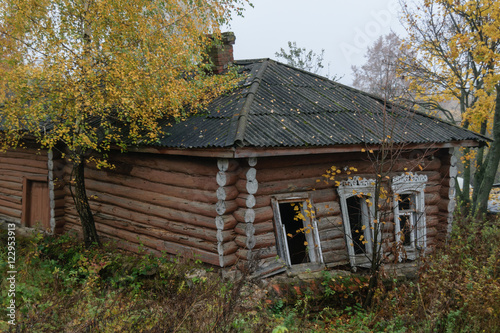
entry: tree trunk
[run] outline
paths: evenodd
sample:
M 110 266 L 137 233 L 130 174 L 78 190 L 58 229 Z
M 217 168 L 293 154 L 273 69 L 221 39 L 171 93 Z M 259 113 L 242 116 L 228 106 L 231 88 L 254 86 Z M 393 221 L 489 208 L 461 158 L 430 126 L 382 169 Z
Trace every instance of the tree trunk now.
M 483 178 L 478 189 L 477 200 L 473 203 L 473 207 L 478 214 L 485 213 L 487 210 L 489 195 L 497 172 L 500 159 L 500 85 L 496 85 L 496 102 L 492 132 L 494 141 L 491 143 L 490 148 L 483 166 L 484 170 Z
M 79 158 L 74 160 L 72 172 L 72 185 L 70 183 L 70 188 L 73 187 L 74 190 L 71 190 L 72 197 L 82 225 L 84 241 L 87 248 L 93 245 L 101 245 L 97 233 L 94 219 L 88 200 L 85 184 L 85 177 L 84 173 L 85 167 L 84 157 Z
M 487 161 L 484 157 L 485 151 L 485 146 L 479 148 L 476 158 L 476 170 L 474 176 L 474 186 L 475 190 L 473 191 L 472 202 L 477 202 L 478 190 L 480 187 L 483 179 L 486 166 L 483 164 Z M 487 121 L 482 121 L 480 133 L 482 135 L 486 135 L 487 129 Z

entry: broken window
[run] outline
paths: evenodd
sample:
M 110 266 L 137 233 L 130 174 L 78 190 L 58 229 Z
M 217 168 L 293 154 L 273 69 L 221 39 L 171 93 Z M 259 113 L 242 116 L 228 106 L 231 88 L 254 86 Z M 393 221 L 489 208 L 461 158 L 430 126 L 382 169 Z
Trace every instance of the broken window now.
M 318 263 L 323 262 L 316 222 L 313 217 L 314 214 L 311 200 L 307 196 L 298 198 L 291 196 L 277 196 L 273 198 L 273 206 L 275 222 L 278 254 L 285 262 L 287 266 L 305 263 Z
M 369 254 L 372 253 L 373 239 L 373 231 L 372 224 L 374 220 L 374 210 L 372 197 L 375 189 L 375 181 L 371 179 L 364 179 L 357 176 L 352 179 L 341 182 L 338 188 L 344 227 L 344 232 L 351 266 L 362 266 L 369 263 L 370 258 Z
M 398 253 L 400 262 L 404 258 L 413 260 L 417 257 L 418 251 L 425 249 L 426 245 L 425 199 L 424 194 L 425 184 L 427 181 L 427 176 L 410 173 L 406 173 L 393 179 L 392 186 L 392 190 L 394 194 L 394 211 L 395 233 L 395 240 L 397 244 L 401 245 L 402 253 Z

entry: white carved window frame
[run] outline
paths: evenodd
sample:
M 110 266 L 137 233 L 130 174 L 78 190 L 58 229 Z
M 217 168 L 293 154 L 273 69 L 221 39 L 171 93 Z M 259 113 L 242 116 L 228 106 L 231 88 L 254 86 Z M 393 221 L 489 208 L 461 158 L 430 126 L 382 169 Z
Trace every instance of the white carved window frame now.
M 374 200 L 369 198 L 373 198 L 376 182 L 374 179 L 366 179 L 356 176 L 351 179 L 347 180 L 341 182 L 337 189 L 339 195 L 345 235 L 350 264 L 352 267 L 359 266 L 364 266 L 370 263 L 373 245 L 374 231 L 372 222 L 375 214 Z M 365 245 L 365 253 L 361 254 L 356 254 L 355 252 L 347 201 L 350 198 L 355 196 L 362 196 L 361 204 L 362 216 L 362 225 L 365 226 L 364 233 L 363 232 L 364 238 L 367 242 Z M 372 205 L 369 207 L 366 201 L 367 199 L 371 201 Z
M 400 226 L 400 216 L 405 215 L 409 216 L 410 223 L 412 224 L 411 237 L 411 245 L 403 245 L 406 253 L 406 257 L 411 260 L 416 260 L 419 251 L 424 252 L 426 247 L 426 227 L 425 204 L 425 196 L 424 192 L 428 177 L 425 175 L 418 175 L 410 172 L 407 172 L 392 178 L 393 205 L 395 228 L 395 240 L 397 244 L 403 243 L 401 238 L 402 232 Z M 414 202 L 414 211 L 400 211 L 399 206 L 399 201 L 400 195 L 410 195 Z M 403 259 L 403 254 L 399 254 L 399 261 Z
M 309 203 L 313 207 L 309 209 L 315 211 L 311 195 L 308 193 L 297 193 L 281 194 L 272 196 L 271 201 L 273 210 L 276 234 L 276 246 L 279 257 L 284 260 L 288 267 L 292 266 L 288 247 L 287 236 L 284 224 L 282 223 L 279 205 L 283 203 L 301 202 L 302 204 L 301 212 L 305 218 L 303 225 L 306 231 L 311 230 L 310 232 L 305 232 L 305 237 L 308 244 L 307 248 L 310 263 L 324 263 L 317 223 L 314 214 L 308 214 L 304 211 L 308 204 Z

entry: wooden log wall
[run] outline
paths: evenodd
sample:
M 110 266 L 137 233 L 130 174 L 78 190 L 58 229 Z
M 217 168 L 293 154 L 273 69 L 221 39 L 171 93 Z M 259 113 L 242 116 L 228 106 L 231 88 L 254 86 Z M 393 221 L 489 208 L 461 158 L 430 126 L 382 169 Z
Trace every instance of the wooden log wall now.
M 11 222 L 14 222 L 22 225 L 23 195 L 23 183 L 25 178 L 47 179 L 50 196 L 51 224 L 52 232 L 61 232 L 64 222 L 64 194 L 60 180 L 62 176 L 62 161 L 56 156 L 51 158 L 50 165 L 47 151 L 28 145 L 29 146 L 3 152 L 0 152 L 0 219 Z M 51 175 L 49 184 L 49 165 Z
M 251 251 L 262 250 L 263 259 L 274 260 L 277 254 L 271 200 L 271 196 L 286 193 L 311 192 L 315 210 L 324 263 L 330 266 L 343 265 L 349 263 L 338 194 L 333 183 L 324 183 L 322 176 L 333 164 L 338 168 L 353 167 L 358 169 L 356 175 L 366 178 L 374 178 L 374 166 L 367 158 L 366 153 L 350 153 L 339 155 L 330 154 L 320 155 L 259 158 L 256 167 L 256 178 L 258 182 L 258 189 L 254 197 L 253 235 L 256 241 Z M 389 177 L 398 176 L 408 171 L 427 175 L 428 179 L 425 190 L 425 200 L 428 247 L 434 247 L 441 239 L 444 231 L 447 227 L 447 220 L 443 218 L 443 213 L 448 213 L 448 197 L 449 180 L 443 175 L 443 170 L 449 170 L 449 157 L 448 150 L 435 151 L 433 157 L 426 156 L 417 160 L 412 158 L 416 154 L 409 152 L 398 158 Z M 240 194 L 236 201 L 239 206 L 234 215 L 238 223 L 235 229 L 238 248 L 237 255 L 242 261 L 248 257 L 248 252 L 244 202 L 247 198 L 245 177 L 240 173 L 240 179 L 235 183 Z M 390 211 L 383 215 L 383 238 L 394 242 L 394 215 Z M 343 173 L 339 180 L 347 176 Z M 443 182 L 448 184 L 448 187 L 443 187 Z M 385 246 L 388 252 L 391 246 Z
M 236 198 L 238 194 L 234 186 L 238 178 L 237 172 L 238 164 L 234 162 L 226 163 L 222 166 L 214 159 L 156 155 L 150 154 L 121 154 L 117 153 L 110 156 L 110 161 L 115 165 L 114 169 L 98 169 L 92 165 L 87 166 L 85 171 L 87 189 L 91 207 L 95 215 L 96 224 L 99 234 L 107 238 L 121 241 L 117 245 L 129 250 L 134 249 L 141 243 L 146 250 L 155 253 L 165 252 L 172 255 L 180 255 L 194 256 L 207 263 L 226 266 L 233 265 L 236 261 L 236 246 L 233 229 L 237 223 L 232 213 L 237 209 Z M 66 188 L 66 230 L 81 233 L 80 222 L 68 188 Z M 65 170 L 65 181 L 70 182 L 71 165 L 66 165 Z

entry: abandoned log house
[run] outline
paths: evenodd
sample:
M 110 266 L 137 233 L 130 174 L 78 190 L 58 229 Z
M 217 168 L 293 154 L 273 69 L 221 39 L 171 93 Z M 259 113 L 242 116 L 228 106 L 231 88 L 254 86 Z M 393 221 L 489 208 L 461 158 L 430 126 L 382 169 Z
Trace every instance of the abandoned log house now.
M 458 147 L 475 147 L 486 143 L 486 138 L 424 114 L 396 106 L 370 95 L 324 78 L 269 59 L 234 61 L 244 76 L 238 88 L 212 102 L 203 115 L 195 116 L 168 129 L 168 134 L 155 146 L 131 147 L 128 153 L 111 153 L 114 170 L 99 170 L 89 164 L 86 171 L 86 185 L 100 236 L 117 241 L 119 247 L 132 251 L 143 248 L 155 253 L 194 255 L 206 263 L 226 268 L 254 259 L 258 261 L 258 273 L 263 276 L 279 272 L 294 265 L 327 267 L 362 265 L 371 239 L 366 216 L 371 216 L 365 198 L 372 190 L 375 173 L 373 157 L 388 139 L 402 152 L 390 169 L 388 184 L 401 199 L 387 219 L 382 236 L 394 242 L 401 241 L 412 260 L 420 250 L 429 251 L 447 236 L 454 207 L 454 182 L 457 174 L 453 150 Z M 82 232 L 68 187 L 70 166 L 57 155 L 28 144 L 28 148 L 0 153 L 0 219 L 28 228 L 37 226 L 50 232 Z M 340 182 L 325 182 L 322 175 L 333 166 L 341 170 L 353 168 L 352 178 L 339 178 Z M 218 50 L 232 63 L 232 41 Z M 352 234 L 364 228 L 366 242 L 355 241 Z M 303 212 L 304 219 L 295 219 L 298 210 Z M 416 232 L 403 230 L 408 223 Z M 308 217 L 304 210 L 309 209 L 315 212 Z

